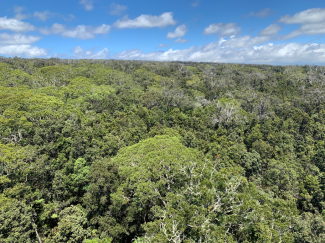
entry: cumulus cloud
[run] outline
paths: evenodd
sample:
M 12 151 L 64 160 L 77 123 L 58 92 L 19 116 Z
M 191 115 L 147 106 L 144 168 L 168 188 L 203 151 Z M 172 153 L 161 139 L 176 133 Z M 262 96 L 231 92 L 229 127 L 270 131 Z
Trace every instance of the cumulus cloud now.
M 167 37 L 169 39 L 171 39 L 179 37 L 183 37 L 186 33 L 188 30 L 186 25 L 185 24 L 181 24 L 183 25 L 178 26 L 175 30 L 174 32 L 168 32 Z
M 214 24 L 211 24 L 203 30 L 205 35 L 217 34 L 221 37 L 226 37 L 234 35 L 238 35 L 241 31 L 241 28 L 239 27 L 234 23 L 218 23 Z
M 227 40 L 223 39 L 219 40 L 219 46 L 223 47 L 224 46 L 234 49 L 235 48 L 248 48 L 255 45 L 260 45 L 270 40 L 270 37 L 268 36 L 261 36 L 253 37 L 246 35 L 247 36 L 234 37 L 230 38 Z
M 62 33 L 67 30 L 66 29 L 64 25 L 56 23 L 54 23 L 51 28 L 42 28 L 38 31 L 41 31 L 39 32 L 45 35 L 54 34 L 58 34 Z
M 94 8 L 93 3 L 94 5 L 94 1 L 92 0 L 80 0 L 79 3 L 79 4 L 83 5 L 84 9 L 87 11 L 93 10 Z
M 63 37 L 77 38 L 80 39 L 91 39 L 95 37 L 94 35 L 97 34 L 107 34 L 110 30 L 110 26 L 108 25 L 102 24 L 102 25 L 95 28 L 89 26 L 81 25 L 80 25 L 75 28 L 71 30 L 64 31 L 62 34 Z
M 112 25 L 115 27 L 120 29 L 129 28 L 146 28 L 159 27 L 163 27 L 176 24 L 176 22 L 173 18 L 173 13 L 171 12 L 166 12 L 160 15 L 161 16 L 145 15 L 143 14 L 138 17 L 134 19 L 130 19 L 126 16 L 120 20 L 118 20 Z
M 26 7 L 18 6 L 14 6 L 14 10 L 15 16 L 14 18 L 18 20 L 27 19 L 29 16 L 25 14 L 22 14 L 22 12 L 25 8 Z
M 325 21 L 325 8 L 312 8 L 314 9 L 310 9 L 303 11 L 299 12 L 292 16 L 288 15 L 282 16 L 278 21 L 286 24 L 309 24 L 320 23 Z
M 0 30 L 10 30 L 16 32 L 23 32 L 32 31 L 36 29 L 34 26 L 26 22 L 23 22 L 17 19 L 11 18 L 7 18 L 7 16 L 3 17 L 0 17 Z
M 292 32 L 288 34 L 281 37 L 281 39 L 287 39 L 297 37 L 303 35 L 311 35 L 309 36 L 316 35 L 320 35 L 325 34 L 325 27 L 324 23 L 321 23 L 317 24 L 308 24 L 302 25 L 299 29 Z
M 127 9 L 128 8 L 124 5 L 116 4 L 117 3 L 112 3 L 110 6 L 110 15 L 115 15 L 119 16 L 123 14 L 124 14 Z
M 292 16 L 288 15 L 282 16 L 278 21 L 287 24 L 300 24 L 301 26 L 300 28 L 288 34 L 281 37 L 283 39 L 287 39 L 297 37 L 303 35 L 320 35 L 325 34 L 325 28 L 324 24 L 325 20 L 325 8 L 315 8 L 299 12 Z
M 111 27 L 109 25 L 103 24 L 99 26 L 94 29 L 93 32 L 95 34 L 106 34 L 110 31 Z
M 46 21 L 47 19 L 55 16 L 56 15 L 55 13 L 51 13 L 51 12 L 47 10 L 42 12 L 35 11 L 33 15 L 35 17 L 42 21 Z
M 183 39 L 179 38 L 173 41 L 176 43 L 186 43 L 190 41 L 187 39 Z
M 49 55 L 45 49 L 37 47 L 38 46 L 24 45 L 0 45 L 0 53 L 1 55 L 12 56 L 24 56 L 29 58 L 33 57 L 37 57 Z
M 0 45 L 16 45 L 31 44 L 41 39 L 43 37 L 37 36 L 33 36 L 29 35 L 29 36 L 18 34 L 12 34 L 4 33 L 0 33 Z
M 62 36 L 65 37 L 73 38 L 84 39 L 90 39 L 94 38 L 94 35 L 90 29 L 90 28 L 84 25 L 78 25 L 78 26 L 71 30 L 67 30 L 62 33 Z
M 278 34 L 278 33 L 282 28 L 282 27 L 276 24 L 272 24 L 270 25 L 264 29 L 259 32 L 259 35 L 266 36 L 273 36 Z
M 247 15 L 245 17 L 253 16 L 263 18 L 267 17 L 271 15 L 272 15 L 271 9 L 270 8 L 266 8 L 258 12 L 251 12 Z
M 74 48 L 73 53 L 74 53 L 72 57 L 74 58 L 87 59 L 106 59 L 110 57 L 110 54 L 107 48 L 105 48 L 99 51 L 91 50 L 85 50 L 80 46 L 78 46 Z
M 170 49 L 164 52 L 155 52 L 143 53 L 140 49 L 128 50 L 115 54 L 112 58 L 121 59 L 144 60 L 167 61 L 185 61 L 208 62 L 244 63 L 289 64 L 303 64 L 312 62 L 325 64 L 325 44 L 312 44 L 294 43 L 278 44 L 266 43 L 262 45 L 243 48 L 221 47 L 218 42 L 214 42 L 201 46 L 193 46 L 189 48 L 181 50 L 176 50 Z
M 0 33 L 0 55 L 11 56 L 35 57 L 46 56 L 47 52 L 45 49 L 29 45 L 41 39 L 43 37 L 37 36 L 17 34 Z M 9 30 L 15 32 L 26 32 L 36 30 L 34 26 L 26 22 L 20 21 L 29 17 L 28 15 L 22 14 L 24 7 L 18 6 L 14 6 L 14 12 L 15 14 L 14 18 L 0 17 L 0 30 Z
M 95 34 L 108 34 L 111 28 L 109 25 L 103 24 L 95 28 L 91 26 L 79 25 L 76 27 L 72 29 L 66 29 L 65 26 L 57 23 L 54 23 L 51 28 L 46 28 L 40 29 L 40 32 L 45 35 L 54 34 L 61 34 L 61 36 L 69 38 L 86 39 L 91 39 L 95 38 Z

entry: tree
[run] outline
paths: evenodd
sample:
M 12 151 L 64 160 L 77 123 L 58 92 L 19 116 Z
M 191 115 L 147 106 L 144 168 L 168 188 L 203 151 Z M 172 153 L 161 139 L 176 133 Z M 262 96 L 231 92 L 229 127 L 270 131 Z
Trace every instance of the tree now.
M 58 227 L 52 231 L 53 236 L 47 240 L 49 242 L 65 242 L 74 243 L 83 242 L 89 234 L 85 226 L 87 222 L 86 214 L 85 214 L 84 210 L 81 206 L 77 205 L 78 206 L 71 206 L 64 209 L 60 212 L 59 217 Z
M 119 167 L 119 172 L 120 184 L 117 188 L 115 193 L 111 194 L 112 206 L 112 213 L 115 217 L 118 223 L 110 232 L 114 232 L 130 234 L 139 233 L 141 224 L 152 219 L 153 215 L 150 209 L 155 206 L 166 206 L 165 198 L 168 192 L 175 190 L 180 190 L 186 181 L 186 177 L 182 171 L 192 164 L 199 163 L 203 163 L 199 153 L 192 149 L 188 149 L 182 145 L 178 138 L 165 136 L 157 136 L 154 138 L 150 138 L 132 146 L 121 149 L 118 155 L 111 161 Z M 123 231 L 118 230 L 119 226 L 123 226 Z
M 0 242 L 15 242 L 13 243 L 23 242 L 29 243 L 30 242 L 35 242 L 36 237 L 33 225 L 33 218 L 32 209 L 24 203 L 14 199 L 12 200 L 0 195 Z

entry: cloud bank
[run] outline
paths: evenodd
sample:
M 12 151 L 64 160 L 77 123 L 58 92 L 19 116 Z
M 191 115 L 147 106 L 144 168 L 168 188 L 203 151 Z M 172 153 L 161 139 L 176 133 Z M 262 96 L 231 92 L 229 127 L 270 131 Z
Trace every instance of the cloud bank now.
M 300 64 L 304 64 L 313 60 L 313 63 L 324 63 L 325 57 L 325 44 L 305 44 L 297 43 L 277 44 L 277 45 L 270 43 L 243 48 L 235 48 L 236 45 L 230 44 L 231 38 L 230 41 L 223 42 L 222 47 L 219 42 L 214 42 L 201 46 L 193 46 L 189 48 L 181 50 L 176 50 L 170 49 L 164 52 L 155 52 L 143 53 L 140 49 L 126 50 L 120 53 L 115 54 L 112 58 L 131 60 L 144 60 L 167 61 L 184 61 L 207 62 L 243 63 L 275 64 L 289 64 L 293 63 Z

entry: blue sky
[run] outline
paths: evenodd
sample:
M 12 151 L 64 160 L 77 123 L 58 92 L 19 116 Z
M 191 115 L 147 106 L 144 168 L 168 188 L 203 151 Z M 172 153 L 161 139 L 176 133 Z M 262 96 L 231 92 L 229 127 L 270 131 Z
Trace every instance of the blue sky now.
M 316 0 L 305 1 L 299 0 L 247 1 L 221 1 L 195 0 L 191 1 L 175 0 L 156 1 L 138 0 L 111 1 L 97 0 L 66 0 L 46 1 L 32 0 L 28 1 L 16 0 L 12 1 L 0 0 L 0 56 L 39 57 L 120 59 L 170 61 L 184 61 L 273 64 L 325 64 L 325 2 Z

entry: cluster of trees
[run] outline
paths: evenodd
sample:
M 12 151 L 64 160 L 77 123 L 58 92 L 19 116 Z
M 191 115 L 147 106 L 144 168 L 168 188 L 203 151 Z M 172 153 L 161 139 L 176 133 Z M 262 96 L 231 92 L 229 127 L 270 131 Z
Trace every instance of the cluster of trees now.
M 106 242 L 311 242 L 325 242 L 325 66 L 282 66 L 205 63 L 157 62 L 105 60 L 76 60 L 0 58 L 0 242 Z

